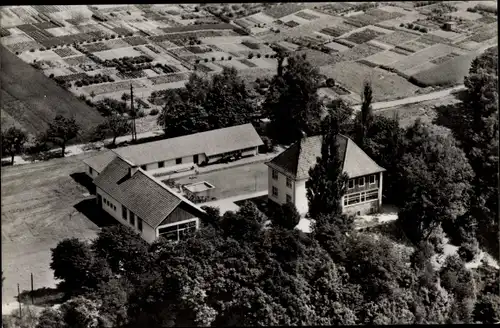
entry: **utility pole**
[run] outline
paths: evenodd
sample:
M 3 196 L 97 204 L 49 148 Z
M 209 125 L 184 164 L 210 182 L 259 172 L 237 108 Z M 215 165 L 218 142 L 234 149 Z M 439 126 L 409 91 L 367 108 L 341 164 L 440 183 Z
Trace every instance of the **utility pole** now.
M 34 286 L 33 273 L 31 273 L 31 297 L 32 303 L 34 306 Z
M 19 317 L 22 318 L 22 311 L 21 302 L 20 295 L 20 291 L 19 282 L 17 285 L 18 296 L 17 298 L 19 305 Z
M 136 114 L 134 108 L 133 89 L 132 83 L 130 84 L 131 102 L 131 112 L 133 120 L 132 129 L 132 140 L 135 141 L 136 141 L 137 137 L 136 130 L 136 123 L 135 118 L 136 120 Z

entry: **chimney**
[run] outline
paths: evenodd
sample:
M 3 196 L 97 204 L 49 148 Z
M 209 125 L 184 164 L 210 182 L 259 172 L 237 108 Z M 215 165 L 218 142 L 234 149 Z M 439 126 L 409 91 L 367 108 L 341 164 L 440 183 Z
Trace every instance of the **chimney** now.
M 138 170 L 138 166 L 133 166 L 129 167 L 129 176 L 132 177 Z

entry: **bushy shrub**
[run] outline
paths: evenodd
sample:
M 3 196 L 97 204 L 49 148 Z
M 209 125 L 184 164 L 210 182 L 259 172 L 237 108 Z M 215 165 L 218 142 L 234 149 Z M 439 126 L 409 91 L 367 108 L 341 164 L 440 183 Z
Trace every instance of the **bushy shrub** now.
M 257 58 L 261 58 L 261 54 L 257 54 Z
M 417 25 L 414 25 L 413 28 L 414 30 L 418 30 L 421 28 Z
M 275 146 L 270 138 L 266 136 L 264 136 L 261 138 L 263 142 L 262 151 L 265 153 L 273 152 L 275 148 Z
M 251 52 L 248 56 L 248 59 L 252 59 L 254 56 L 253 52 L 252 54 Z
M 461 259 L 467 262 L 473 261 L 475 257 L 479 254 L 479 250 L 477 241 L 473 241 L 471 242 L 467 242 L 462 244 L 458 250 L 458 253 Z
M 401 22 L 400 27 L 404 27 L 404 23 L 402 23 Z
M 30 52 L 34 52 L 36 50 L 34 49 L 30 49 Z
M 414 25 L 411 23 L 410 22 L 407 26 L 407 28 L 412 29 Z
M 157 109 L 152 109 L 149 114 L 152 116 L 157 115 L 159 112 L 159 110 Z
M 49 78 L 54 78 L 54 74 L 53 73 L 49 75 Z
M 232 60 L 232 56 L 230 56 L 229 55 L 228 60 Z
M 440 226 L 434 230 L 431 234 L 428 239 L 428 242 L 434 246 L 434 250 L 435 252 L 440 254 L 443 252 L 444 244 L 444 240 L 445 234 L 441 226 Z
M 137 115 L 139 118 L 145 117 L 145 115 L 146 115 L 144 111 L 142 111 L 142 110 L 138 112 Z
M 424 27 L 421 27 L 420 30 L 421 32 L 426 33 L 428 32 L 428 29 Z
M 215 61 L 215 57 L 212 57 L 212 61 Z

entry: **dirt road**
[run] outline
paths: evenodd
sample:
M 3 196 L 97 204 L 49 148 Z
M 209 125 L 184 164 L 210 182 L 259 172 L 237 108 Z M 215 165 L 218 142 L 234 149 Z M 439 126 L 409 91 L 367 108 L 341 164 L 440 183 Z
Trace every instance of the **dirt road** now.
M 372 103 L 372 109 L 376 110 L 417 103 L 438 99 L 449 96 L 456 92 L 461 91 L 466 89 L 464 85 L 459 85 L 459 86 L 422 95 L 410 97 L 402 99 L 397 100 L 380 102 Z M 355 111 L 359 111 L 361 109 L 361 105 L 356 105 L 352 107 Z

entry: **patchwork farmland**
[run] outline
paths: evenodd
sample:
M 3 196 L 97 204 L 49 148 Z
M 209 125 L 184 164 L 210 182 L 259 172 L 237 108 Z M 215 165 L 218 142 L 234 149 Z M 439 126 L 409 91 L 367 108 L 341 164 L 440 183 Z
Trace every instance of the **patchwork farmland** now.
M 74 97 L 70 112 L 84 125 L 94 125 L 102 119 L 96 109 L 85 105 L 77 96 L 91 105 L 105 98 L 120 99 L 133 85 L 139 110 L 145 113 L 162 108 L 155 97 L 165 90 L 182 87 L 192 72 L 211 74 L 219 72 L 225 67 L 234 67 L 251 86 L 256 79 L 270 78 L 276 71 L 276 49 L 302 54 L 328 78 L 335 79 L 336 89 L 326 93 L 343 97 L 353 103 L 359 103 L 362 81 L 371 80 L 374 87 L 374 100 L 381 101 L 406 97 L 431 91 L 435 88 L 463 83 L 463 76 L 471 62 L 478 54 L 498 43 L 497 17 L 494 12 L 477 9 L 478 2 L 457 1 L 450 4 L 435 3 L 417 6 L 412 3 L 303 3 L 273 4 L 185 4 L 78 6 L 28 6 L 2 7 L 0 11 L 1 25 L 0 42 L 6 50 L 60 85 L 63 89 L 52 83 L 40 83 L 54 86 L 61 95 L 66 88 Z M 17 124 L 34 134 L 38 128 L 28 118 L 35 112 L 10 110 L 11 103 L 2 107 L 2 126 Z M 38 114 L 46 123 L 54 113 Z

